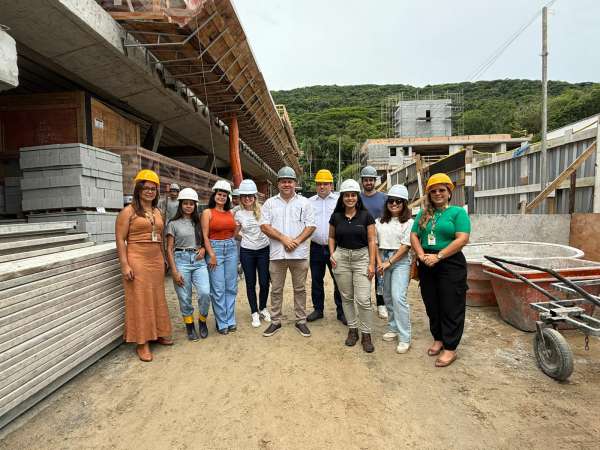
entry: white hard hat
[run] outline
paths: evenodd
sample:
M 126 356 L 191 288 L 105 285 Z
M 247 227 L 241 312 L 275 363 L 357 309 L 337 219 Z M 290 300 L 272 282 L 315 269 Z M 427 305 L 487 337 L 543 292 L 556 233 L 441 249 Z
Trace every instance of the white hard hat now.
M 297 179 L 295 171 L 290 167 L 289 166 L 285 166 L 278 170 L 277 176 L 278 180 L 281 179 L 291 179 L 295 180 Z
M 376 169 L 372 166 L 367 166 L 362 169 L 360 177 L 363 178 L 377 178 L 378 174 Z
M 389 198 L 390 197 L 397 198 L 408 200 L 408 191 L 406 187 L 404 185 L 400 184 L 396 184 L 391 187 L 387 194 Z
M 231 187 L 230 183 L 224 180 L 218 180 L 214 185 L 212 189 L 213 192 L 218 190 L 225 191 L 229 193 L 231 193 Z
M 169 185 L 171 186 L 169 188 L 170 192 L 171 190 L 180 191 L 180 186 L 178 184 L 174 183 L 173 183 Z
M 357 181 L 353 179 L 347 179 L 342 182 L 340 190 L 340 193 L 349 192 L 355 192 L 360 193 L 361 190 L 359 185 Z
M 240 195 L 252 195 L 257 194 L 258 190 L 256 185 L 254 181 L 250 179 L 245 179 L 243 180 L 242 180 L 239 186 L 238 191 Z
M 178 201 L 187 200 L 191 200 L 197 202 L 199 202 L 198 194 L 197 193 L 194 189 L 190 188 L 184 188 L 184 189 L 180 191 L 177 199 Z
M 235 196 L 239 196 L 240 194 L 238 189 L 233 189 L 232 194 L 230 195 Z

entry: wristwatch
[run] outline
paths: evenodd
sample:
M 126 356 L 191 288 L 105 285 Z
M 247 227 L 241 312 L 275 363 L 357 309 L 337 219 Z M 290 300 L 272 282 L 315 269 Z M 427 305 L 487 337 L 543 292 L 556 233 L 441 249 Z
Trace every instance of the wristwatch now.
M 438 260 L 442 260 L 443 258 L 443 256 L 442 252 L 438 252 L 437 256 L 436 254 Z

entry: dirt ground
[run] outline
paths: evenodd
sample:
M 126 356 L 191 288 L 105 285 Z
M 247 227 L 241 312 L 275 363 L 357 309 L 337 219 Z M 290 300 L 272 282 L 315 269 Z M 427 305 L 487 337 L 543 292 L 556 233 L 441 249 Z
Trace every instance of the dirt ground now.
M 418 448 L 598 448 L 600 444 L 600 341 L 594 338 L 590 352 L 584 351 L 582 335 L 566 333 L 575 353 L 575 371 L 569 382 L 559 383 L 545 376 L 536 366 L 532 354 L 532 335 L 518 331 L 501 321 L 495 308 L 468 309 L 466 330 L 456 364 L 440 370 L 424 352 L 430 342 L 427 322 L 416 283 L 411 283 L 413 346 L 407 355 L 396 355 L 394 344 L 381 341 L 385 321 L 376 318 L 375 353 L 366 355 L 359 345 L 350 349 L 343 345 L 347 329 L 336 320 L 331 294 L 327 296 L 326 318 L 310 326 L 314 336 L 305 339 L 292 327 L 293 321 L 284 322 L 284 329 L 270 339 L 261 336 L 262 329 L 251 328 L 244 287 L 241 283 L 237 309 L 238 331 L 225 337 L 217 334 L 212 324 L 210 338 L 197 342 L 187 342 L 179 316 L 176 297 L 169 281 L 168 295 L 176 342 L 173 347 L 156 348 L 154 363 L 142 363 L 135 357 L 133 347 L 124 344 L 0 432 L 0 449 L 184 449 L 207 448 L 265 449 L 324 448 L 367 449 Z M 286 312 L 292 319 L 291 287 L 288 276 Z

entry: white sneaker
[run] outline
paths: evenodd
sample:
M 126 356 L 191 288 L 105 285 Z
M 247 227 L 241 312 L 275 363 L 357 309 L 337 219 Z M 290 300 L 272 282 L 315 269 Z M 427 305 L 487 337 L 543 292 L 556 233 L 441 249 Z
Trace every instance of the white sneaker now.
M 251 318 L 252 316 L 252 326 L 256 328 L 260 327 L 261 326 L 259 313 L 252 313 Z
M 380 305 L 382 306 L 377 306 L 377 309 L 379 318 L 384 319 L 388 319 L 388 313 L 385 305 Z
M 402 354 L 406 353 L 409 349 L 410 347 L 410 343 L 403 342 L 399 342 L 397 346 L 396 351 L 397 353 Z
M 261 318 L 266 322 L 271 322 L 271 317 L 269 312 L 266 308 L 262 310 L 261 309 L 260 314 Z
M 384 334 L 383 333 L 382 339 L 385 341 L 395 341 L 398 336 L 397 332 L 389 331 Z

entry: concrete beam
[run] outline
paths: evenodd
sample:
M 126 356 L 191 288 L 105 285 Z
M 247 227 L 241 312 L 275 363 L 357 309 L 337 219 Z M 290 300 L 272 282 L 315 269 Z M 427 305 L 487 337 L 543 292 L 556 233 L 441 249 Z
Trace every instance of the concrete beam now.
M 17 53 L 16 48 L 16 43 L 13 38 L 0 28 L 0 91 L 5 90 L 12 89 L 18 86 L 19 83 L 18 78 Z

